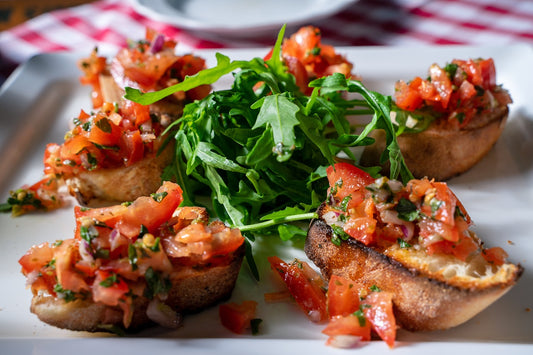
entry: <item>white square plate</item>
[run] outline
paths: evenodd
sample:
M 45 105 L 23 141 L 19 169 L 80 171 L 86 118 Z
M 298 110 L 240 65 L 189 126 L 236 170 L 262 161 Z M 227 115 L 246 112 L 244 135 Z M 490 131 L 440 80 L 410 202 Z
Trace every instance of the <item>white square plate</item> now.
M 522 264 L 526 271 L 515 287 L 501 299 L 467 323 L 450 330 L 424 333 L 398 332 L 396 348 L 390 354 L 427 354 L 473 353 L 496 354 L 502 353 L 524 354 L 533 352 L 533 281 L 530 271 L 533 267 L 533 235 L 531 224 L 533 217 L 533 96 L 530 89 L 533 76 L 533 49 L 527 46 L 518 45 L 505 47 L 476 47 L 454 46 L 412 48 L 363 47 L 359 48 L 339 48 L 355 65 L 355 71 L 369 88 L 392 95 L 394 82 L 399 79 L 409 80 L 417 75 L 424 76 L 429 65 L 435 62 L 443 65 L 455 58 L 493 57 L 496 63 L 498 82 L 510 91 L 514 100 L 507 125 L 500 139 L 489 154 L 475 167 L 460 177 L 452 179 L 449 184 L 468 210 L 475 223 L 474 229 L 489 246 L 501 246 L 509 253 L 511 261 Z M 3 290 L 0 294 L 0 354 L 67 354 L 122 353 L 137 355 L 155 352 L 159 354 L 200 354 L 216 352 L 220 354 L 250 353 L 259 354 L 331 354 L 348 352 L 324 346 L 326 336 L 320 333 L 324 326 L 312 324 L 294 303 L 264 304 L 263 293 L 277 290 L 265 256 L 276 255 L 287 260 L 297 257 L 305 259 L 300 245 L 286 244 L 273 237 L 256 242 L 255 249 L 261 276 L 261 282 L 254 281 L 244 265 L 231 300 L 239 302 L 246 299 L 256 300 L 259 304 L 257 316 L 263 319 L 259 335 L 235 336 L 220 325 L 217 307 L 186 318 L 184 327 L 176 331 L 154 328 L 126 338 L 61 330 L 42 323 L 29 310 L 31 292 L 25 288 L 25 278 L 21 275 L 18 260 L 33 244 L 72 237 L 75 224 L 71 206 L 48 214 L 33 214 L 15 218 L 6 214 L 0 215 L 0 279 Z M 83 108 L 90 111 L 89 89 L 78 83 L 79 72 L 75 64 L 80 55 L 72 54 L 48 54 L 35 57 L 19 68 L 0 90 L 0 158 L 0 199 L 5 201 L 9 190 L 38 180 L 42 173 L 42 153 L 47 142 L 62 142 L 68 123 Z M 266 54 L 268 49 L 221 50 L 232 59 L 248 59 Z M 374 341 L 353 351 L 363 354 L 389 351 L 382 341 Z M 210 66 L 215 64 L 214 50 L 203 50 L 196 53 L 207 59 Z M 218 88 L 226 87 L 231 83 L 227 77 L 216 84 Z

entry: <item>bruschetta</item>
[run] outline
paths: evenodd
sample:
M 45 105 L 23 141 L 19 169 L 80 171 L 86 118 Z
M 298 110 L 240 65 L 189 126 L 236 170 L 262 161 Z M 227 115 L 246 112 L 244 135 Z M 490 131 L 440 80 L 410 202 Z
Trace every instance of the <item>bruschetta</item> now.
M 427 80 L 417 77 L 408 82 L 398 81 L 395 87 L 395 103 L 397 107 L 392 114 L 396 122 L 401 128 L 401 133 L 398 137 L 398 143 L 407 165 L 415 177 L 422 178 L 426 176 L 440 181 L 444 181 L 467 171 L 476 164 L 488 153 L 499 138 L 505 126 L 509 112 L 509 105 L 512 101 L 511 96 L 502 86 L 497 84 L 495 65 L 493 59 L 469 59 L 467 60 L 455 60 L 443 67 L 433 64 L 429 69 Z M 384 147 L 385 141 L 383 132 L 378 130 L 372 133 L 377 143 L 366 148 L 362 156 L 361 165 L 366 166 L 378 165 Z
M 304 94 L 310 94 L 312 90 L 308 85 L 312 80 L 336 73 L 343 73 L 347 78 L 356 77 L 351 73 L 354 65 L 350 62 L 342 55 L 336 52 L 335 48 L 322 42 L 321 32 L 319 28 L 312 26 L 304 26 L 288 38 L 285 38 L 282 44 L 281 51 L 282 59 L 286 65 L 289 72 L 294 75 L 296 84 Z M 272 49 L 264 58 L 269 59 L 272 54 Z
M 187 76 L 193 75 L 206 67 L 204 58 L 190 54 L 178 55 L 176 52 L 177 42 L 147 27 L 144 39 L 137 41 L 130 41 L 128 47 L 122 49 L 110 60 L 99 54 L 97 48 L 92 51 L 89 57 L 80 59 L 78 65 L 83 74 L 80 79 L 81 84 L 92 86 L 91 96 L 94 109 L 100 108 L 105 102 L 120 103 L 123 99 L 125 86 L 139 89 L 145 92 L 160 90 L 180 82 Z M 162 120 L 173 119 L 180 116 L 185 103 L 205 97 L 211 90 L 210 85 L 203 85 L 185 92 L 179 92 L 151 105 L 151 113 L 160 116 Z
M 506 262 L 507 254 L 499 247 L 486 248 L 478 237 L 468 228 L 472 221 L 463 206 L 444 182 L 436 182 L 427 178 L 410 180 L 405 186 L 400 182 L 383 177 L 375 179 L 365 172 L 348 163 L 338 163 L 327 170 L 330 187 L 328 200 L 318 208 L 318 217 L 311 222 L 305 246 L 305 253 L 318 267 L 326 278 L 336 275 L 352 280 L 367 287 L 376 286 L 392 295 L 395 317 L 398 325 L 407 330 L 416 331 L 446 329 L 466 322 L 511 289 L 523 272 L 522 266 Z
M 33 294 L 30 310 L 42 321 L 54 326 L 71 330 L 95 332 L 100 331 L 137 330 L 155 323 L 170 327 L 179 327 L 183 314 L 200 311 L 230 297 L 234 287 L 244 255 L 244 239 L 239 230 L 229 228 L 219 221 L 209 222 L 205 209 L 198 207 L 178 207 L 182 199 L 181 188 L 173 183 L 165 181 L 158 191 L 150 196 L 140 197 L 131 204 L 92 209 L 75 207 L 76 227 L 74 238 L 34 246 L 18 260 Z

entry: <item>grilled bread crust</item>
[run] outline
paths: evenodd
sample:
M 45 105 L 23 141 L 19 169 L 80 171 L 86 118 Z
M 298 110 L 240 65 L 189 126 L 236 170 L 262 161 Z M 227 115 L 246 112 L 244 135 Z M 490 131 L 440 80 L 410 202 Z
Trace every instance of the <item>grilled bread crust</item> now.
M 393 294 L 394 315 L 399 326 L 410 331 L 423 331 L 447 329 L 462 324 L 476 315 L 508 291 L 516 282 L 523 271 L 522 266 L 507 263 L 479 277 L 476 273 L 486 264 L 481 255 L 465 265 L 453 257 L 443 256 L 430 256 L 419 250 L 394 248 L 380 251 L 367 246 L 352 238 L 342 242 L 339 247 L 330 242 L 334 231 L 321 216 L 311 222 L 305 245 L 305 253 L 317 266 L 328 280 L 331 275 L 340 275 L 361 283 L 368 287 L 375 285 L 381 289 Z M 324 204 L 319 209 L 319 216 L 323 215 L 325 209 Z
M 244 244 L 233 253 L 229 264 L 216 266 L 188 267 L 176 266 L 174 271 L 170 276 L 172 286 L 164 303 L 180 314 L 189 314 L 198 312 L 212 306 L 229 298 L 234 288 L 239 272 L 244 254 Z M 89 299 L 67 302 L 48 294 L 38 293 L 32 299 L 30 310 L 43 322 L 60 328 L 78 331 L 98 332 L 112 330 L 111 326 L 123 328 L 123 312 L 118 306 L 114 307 L 94 302 Z M 131 324 L 127 330 L 136 331 L 154 324 L 147 316 L 148 299 L 144 297 L 136 297 L 133 302 L 133 315 Z
M 412 174 L 417 178 L 427 177 L 439 181 L 443 181 L 466 172 L 475 165 L 489 152 L 500 136 L 507 120 L 509 111 L 507 106 L 499 106 L 490 114 L 476 117 L 465 127 L 461 129 L 442 127 L 435 120 L 426 130 L 419 133 L 405 133 L 397 137 L 399 146 L 405 161 Z M 374 130 L 371 135 L 377 140 L 374 144 L 365 148 L 361 158 L 361 165 L 366 166 L 379 165 L 380 157 L 385 148 L 385 133 L 381 130 Z M 386 171 L 389 166 L 385 166 Z
M 172 161 L 174 152 L 171 143 L 159 154 L 154 154 L 146 157 L 130 166 L 124 167 L 105 169 L 99 169 L 91 171 L 82 171 L 75 175 L 66 179 L 66 183 L 68 187 L 70 194 L 75 197 L 81 205 L 93 207 L 132 201 L 141 196 L 147 196 L 156 191 L 161 185 L 161 175 L 165 167 L 169 165 Z

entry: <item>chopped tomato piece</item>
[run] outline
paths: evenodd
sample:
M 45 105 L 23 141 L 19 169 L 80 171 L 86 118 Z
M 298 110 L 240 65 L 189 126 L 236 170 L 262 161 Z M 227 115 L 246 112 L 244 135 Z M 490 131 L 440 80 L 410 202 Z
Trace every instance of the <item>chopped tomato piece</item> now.
M 342 229 L 347 233 L 353 238 L 361 242 L 366 245 L 370 245 L 376 241 L 376 229 L 377 221 L 370 217 L 350 217 Z
M 496 85 L 496 75 L 494 61 L 490 59 L 477 59 L 459 60 L 455 59 L 444 67 L 434 64 L 429 67 L 429 78 L 425 80 L 417 77 L 407 84 L 403 81 L 398 81 L 395 86 L 396 105 L 401 109 L 408 111 L 423 110 L 430 109 L 440 124 L 446 124 L 460 129 L 468 125 L 475 116 L 481 113 L 490 113 L 494 108 L 495 103 L 502 105 L 507 105 L 513 101 L 507 91 Z
M 337 316 L 332 318 L 328 323 L 326 328 L 321 332 L 331 337 L 342 335 L 350 335 L 360 337 L 360 341 L 371 341 L 371 323 L 366 320 L 364 316 L 351 313 L 345 316 Z
M 273 270 L 277 272 L 285 283 L 289 291 L 299 306 L 313 322 L 321 323 L 328 319 L 326 300 L 326 296 L 323 290 L 323 283 L 318 273 L 309 267 L 308 263 L 297 260 L 291 263 L 287 263 L 275 256 L 267 258 Z
M 327 306 L 330 317 L 346 316 L 356 311 L 359 307 L 359 291 L 360 287 L 351 280 L 337 275 L 331 275 L 328 285 L 327 300 Z
M 257 302 L 251 300 L 247 300 L 239 304 L 233 302 L 220 305 L 219 308 L 219 314 L 222 325 L 234 333 L 239 334 L 243 334 L 245 330 L 251 327 L 251 321 L 256 318 L 256 312 Z
M 140 234 L 141 226 L 147 227 L 148 231 L 153 232 L 164 222 L 170 219 L 175 210 L 182 201 L 182 191 L 179 185 L 167 181 L 166 180 L 156 192 L 150 196 L 144 196 L 137 199 L 129 206 L 116 226 L 123 235 L 132 238 Z
M 501 247 L 493 247 L 491 248 L 485 249 L 482 254 L 483 256 L 488 262 L 498 266 L 503 265 L 508 255 Z
M 118 275 L 110 271 L 98 270 L 92 286 L 93 300 L 96 302 L 101 302 L 107 305 L 116 306 L 124 299 L 129 291 L 128 284 Z
M 396 321 L 393 313 L 392 294 L 387 292 L 382 291 L 380 292 L 371 292 L 362 302 L 363 312 L 367 320 L 372 324 L 372 328 L 377 332 L 381 339 L 385 341 L 387 345 L 391 348 L 394 346 L 396 335 Z
M 52 247 L 47 242 L 32 246 L 18 261 L 22 268 L 22 273 L 25 275 L 29 274 L 30 272 L 37 271 L 46 265 L 52 260 L 54 252 Z
M 358 206 L 363 201 L 365 192 L 365 187 L 375 181 L 369 174 L 349 163 L 337 163 L 333 166 L 329 166 L 327 169 L 327 175 L 330 186 L 330 193 L 332 194 L 340 201 L 349 196 L 350 196 L 350 200 L 348 203 L 348 207 Z

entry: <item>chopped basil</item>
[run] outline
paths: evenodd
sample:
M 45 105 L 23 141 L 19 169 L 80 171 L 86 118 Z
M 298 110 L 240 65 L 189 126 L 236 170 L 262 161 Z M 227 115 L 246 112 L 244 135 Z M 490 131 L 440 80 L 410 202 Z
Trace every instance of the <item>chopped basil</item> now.
M 366 317 L 365 317 L 363 312 L 361 308 L 353 313 L 354 316 L 356 316 L 359 322 L 359 324 L 361 327 L 365 327 L 366 323 Z
M 371 291 L 374 292 L 381 292 L 381 289 L 376 285 L 372 285 L 370 288 Z
M 351 237 L 344 231 L 342 227 L 335 225 L 331 225 L 331 227 L 333 231 L 332 241 L 336 246 L 340 245 L 342 239 L 343 242 L 344 241 Z
M 401 249 L 402 248 L 407 248 L 411 247 L 411 244 L 410 244 L 404 240 L 400 238 L 398 238 L 397 241 Z
M 105 279 L 99 283 L 100 286 L 108 288 L 119 282 L 117 274 L 114 274 L 113 272 L 113 274 Z
M 112 145 L 104 145 L 98 144 L 93 142 L 93 143 L 98 149 L 103 150 L 108 150 L 119 151 L 120 149 L 120 147 L 115 145 L 111 146 Z
M 140 231 L 138 238 L 142 238 L 143 236 L 149 232 L 146 226 L 145 226 L 141 224 Z
M 416 220 L 419 216 L 419 213 L 415 204 L 407 199 L 402 197 L 398 202 L 398 203 L 395 209 L 398 213 L 398 218 L 402 219 L 403 220 L 411 222 Z
M 150 267 L 146 270 L 145 277 L 147 283 L 147 287 L 144 294 L 146 298 L 152 299 L 156 295 L 160 294 L 163 295 L 167 294 L 171 287 L 172 286 L 169 278 L 154 270 Z
M 352 198 L 351 194 L 347 196 L 341 201 L 340 208 L 341 210 L 345 212 L 347 210 L 347 206 L 350 201 Z
M 310 50 L 310 54 L 313 55 L 317 56 L 320 55 L 321 51 L 321 48 L 317 46 Z
M 259 318 L 255 318 L 250 321 L 251 331 L 252 335 L 257 335 L 259 332 L 259 326 L 262 321 L 263 320 Z
M 95 122 L 95 125 L 101 130 L 106 133 L 110 133 L 112 132 L 112 128 L 109 120 L 105 117 L 104 117 L 99 120 Z
M 63 299 L 66 303 L 76 300 L 76 296 L 74 292 L 73 291 L 64 289 L 60 284 L 56 284 L 53 289 L 53 291 L 57 294 L 59 298 Z
M 98 163 L 97 159 L 90 153 L 87 153 L 87 158 L 89 165 L 88 170 L 90 171 L 96 168 Z
M 458 67 L 458 65 L 454 63 L 448 63 L 444 68 L 444 69 L 450 78 L 454 78 L 455 75 L 457 71 Z
M 436 198 L 432 198 L 429 203 L 431 208 L 432 213 L 436 213 L 441 206 L 443 205 L 443 201 L 439 200 Z
M 80 235 L 83 240 L 90 244 L 94 238 L 98 237 L 99 233 L 93 225 L 92 225 L 88 227 L 84 226 L 80 226 Z
M 45 265 L 45 267 L 49 267 L 53 269 L 55 269 L 56 260 L 57 259 L 53 258 Z
M 138 258 L 137 251 L 134 245 L 132 244 L 131 243 L 128 247 L 128 259 L 132 267 L 132 270 L 137 270 L 138 266 L 137 265 Z
M 161 202 L 168 194 L 168 192 L 164 191 L 165 192 L 157 193 L 153 193 L 150 195 L 154 201 L 159 202 Z

